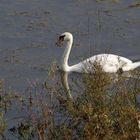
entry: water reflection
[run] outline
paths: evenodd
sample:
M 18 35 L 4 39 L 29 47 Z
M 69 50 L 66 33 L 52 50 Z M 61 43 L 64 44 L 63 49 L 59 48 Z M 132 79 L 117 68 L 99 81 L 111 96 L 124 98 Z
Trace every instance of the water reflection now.
M 127 86 L 128 84 L 128 89 L 131 82 L 132 85 L 133 85 L 132 83 L 137 83 L 139 86 L 140 82 L 140 77 L 139 73 L 133 72 L 126 72 L 121 74 L 119 73 L 113 74 L 109 74 L 111 82 L 109 86 L 108 84 L 110 91 L 115 88 L 118 88 L 115 86 L 117 86 L 119 82 L 123 80 L 123 81 Z M 70 74 L 73 77 L 75 77 L 75 73 L 70 73 L 62 71 L 60 73 L 61 82 L 65 91 L 67 96 L 67 100 L 74 100 L 74 95 L 71 94 L 75 94 L 71 91 L 73 90 L 70 86 L 71 83 L 72 85 L 71 81 L 72 82 L 69 78 Z M 81 93 L 82 91 L 81 87 L 82 88 L 83 88 L 82 85 L 81 80 L 80 82 L 80 88 L 79 90 L 79 86 L 74 81 L 73 85 L 74 84 L 73 88 L 78 89 L 78 92 L 81 88 Z M 136 101 L 137 106 L 140 107 L 140 95 L 138 94 L 134 97 L 136 97 L 135 101 Z M 76 74 L 76 77 L 78 76 L 78 79 L 78 80 L 82 78 L 79 77 L 82 77 L 78 74 Z M 77 97 L 77 92 L 76 95 Z M 76 79 L 75 79 L 76 80 L 77 78 Z
M 71 91 L 69 86 L 68 77 L 69 73 L 67 72 L 60 71 L 62 72 L 60 72 L 61 80 L 62 84 L 67 94 L 67 98 L 73 100 L 73 96 L 71 95 Z

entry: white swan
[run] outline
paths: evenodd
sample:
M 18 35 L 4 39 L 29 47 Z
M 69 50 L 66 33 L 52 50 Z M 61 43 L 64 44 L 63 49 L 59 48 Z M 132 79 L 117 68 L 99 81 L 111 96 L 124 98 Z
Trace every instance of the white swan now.
M 93 68 L 93 64 L 95 63 L 99 64 L 104 72 L 111 73 L 115 73 L 121 70 L 121 72 L 126 71 L 128 71 L 133 70 L 139 66 L 140 66 L 140 61 L 138 62 L 134 62 L 134 63 L 130 60 L 124 57 L 112 54 L 99 54 L 91 57 L 79 63 L 72 66 L 69 66 L 68 64 L 68 60 L 70 52 L 72 47 L 73 41 L 73 36 L 72 34 L 68 32 L 64 32 L 64 33 L 60 35 L 58 40 L 56 44 L 61 47 L 61 46 L 65 46 L 66 47 L 64 53 L 62 57 L 62 70 L 66 72 L 79 72 L 83 73 L 84 72 L 88 73 L 90 72 L 94 72 Z

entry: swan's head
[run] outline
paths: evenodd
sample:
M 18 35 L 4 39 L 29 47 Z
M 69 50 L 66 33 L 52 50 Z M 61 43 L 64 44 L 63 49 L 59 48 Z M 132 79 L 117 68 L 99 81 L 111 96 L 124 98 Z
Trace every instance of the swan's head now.
M 56 45 L 60 47 L 64 46 L 64 44 L 70 41 L 73 41 L 73 37 L 71 33 L 67 32 L 65 32 L 61 34 L 58 39 L 56 43 Z

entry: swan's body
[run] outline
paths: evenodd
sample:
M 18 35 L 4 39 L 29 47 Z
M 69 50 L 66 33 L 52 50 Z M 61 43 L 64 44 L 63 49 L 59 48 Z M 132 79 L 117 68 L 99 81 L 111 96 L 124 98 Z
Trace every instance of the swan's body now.
M 140 62 L 136 62 L 134 63 L 130 60 L 124 57 L 112 54 L 99 54 L 91 57 L 79 63 L 72 66 L 69 66 L 68 64 L 68 60 L 70 52 L 72 47 L 73 41 L 73 37 L 71 33 L 65 32 L 60 36 L 58 41 L 57 44 L 63 43 L 63 47 L 64 46 L 66 47 L 62 58 L 62 70 L 68 72 L 82 72 L 80 73 L 86 72 L 86 73 L 90 72 L 94 72 L 93 66 L 95 63 L 100 65 L 103 71 L 106 72 L 111 73 L 115 73 L 119 71 L 119 70 L 124 71 L 128 71 L 133 70 L 139 66 L 140 66 Z

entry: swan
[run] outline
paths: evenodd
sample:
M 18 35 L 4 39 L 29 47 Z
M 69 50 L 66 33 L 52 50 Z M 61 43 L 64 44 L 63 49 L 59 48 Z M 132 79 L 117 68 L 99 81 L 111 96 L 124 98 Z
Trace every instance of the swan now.
M 68 65 L 68 61 L 69 57 L 73 42 L 73 36 L 72 34 L 68 32 L 63 32 L 59 37 L 56 43 L 57 46 L 61 47 L 65 46 L 65 48 L 63 56 L 62 55 L 61 69 L 66 72 L 74 72 L 85 73 L 89 73 L 94 72 L 93 65 L 94 64 L 96 63 L 100 65 L 103 71 L 107 73 L 117 73 L 119 71 L 123 72 L 126 71 L 134 70 L 136 68 L 140 66 L 140 61 L 138 62 L 133 62 L 130 60 L 124 57 L 118 55 L 110 54 L 98 54 L 86 59 L 86 60 L 83 61 L 71 66 Z

